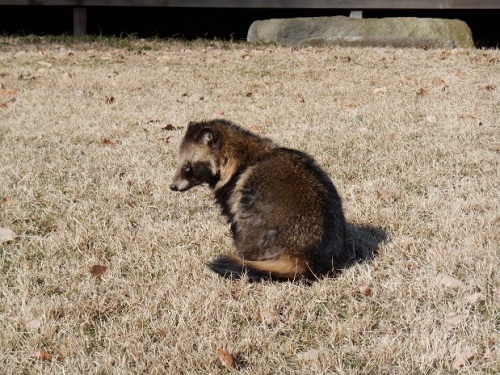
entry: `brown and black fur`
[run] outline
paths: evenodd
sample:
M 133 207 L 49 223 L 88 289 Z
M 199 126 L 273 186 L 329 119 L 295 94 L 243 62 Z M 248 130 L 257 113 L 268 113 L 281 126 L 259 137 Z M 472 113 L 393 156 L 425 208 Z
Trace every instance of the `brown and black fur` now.
M 177 171 L 170 188 L 175 191 L 184 191 L 206 182 L 214 193 L 215 199 L 231 226 L 236 250 L 235 254 L 222 255 L 209 264 L 210 268 L 223 276 L 239 278 L 246 273 L 251 281 L 264 278 L 281 279 L 312 278 L 331 273 L 346 266 L 351 260 L 345 245 L 345 222 L 340 198 L 333 184 L 326 174 L 309 155 L 299 151 L 277 146 L 270 140 L 251 133 L 228 121 L 222 120 L 214 120 L 205 122 L 190 122 L 180 146 Z

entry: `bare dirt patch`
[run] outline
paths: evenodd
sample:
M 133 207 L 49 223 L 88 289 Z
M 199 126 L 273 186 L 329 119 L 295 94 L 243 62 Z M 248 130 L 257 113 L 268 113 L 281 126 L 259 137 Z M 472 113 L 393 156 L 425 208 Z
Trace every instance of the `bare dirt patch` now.
M 0 227 L 5 235 L 0 242 L 0 368 L 2 373 L 129 374 L 200 373 L 294 374 L 315 373 L 371 374 L 376 373 L 495 373 L 500 369 L 499 314 L 499 192 L 500 52 L 475 50 L 432 51 L 399 49 L 311 48 L 295 49 L 207 42 L 186 43 L 133 41 L 122 46 L 109 43 L 33 43 L 17 39 L 0 39 Z M 209 259 L 232 248 L 230 233 L 205 187 L 182 194 L 171 193 L 168 188 L 175 166 L 176 145 L 188 121 L 224 117 L 287 146 L 310 152 L 328 172 L 342 196 L 353 244 L 366 252 L 366 262 L 352 266 L 335 279 L 324 279 L 310 285 L 298 283 L 251 283 L 222 279 L 205 268 Z

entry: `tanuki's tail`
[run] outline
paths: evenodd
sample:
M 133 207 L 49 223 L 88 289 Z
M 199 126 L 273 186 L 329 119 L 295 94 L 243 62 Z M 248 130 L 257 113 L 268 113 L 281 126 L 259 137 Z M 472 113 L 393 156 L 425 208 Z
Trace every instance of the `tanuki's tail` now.
M 250 281 L 259 281 L 263 279 L 279 280 L 288 279 L 300 279 L 312 276 L 306 263 L 298 259 L 283 255 L 275 259 L 256 261 L 244 260 L 233 255 L 222 255 L 214 260 L 208 265 L 210 269 L 224 277 L 238 279 L 246 274 Z

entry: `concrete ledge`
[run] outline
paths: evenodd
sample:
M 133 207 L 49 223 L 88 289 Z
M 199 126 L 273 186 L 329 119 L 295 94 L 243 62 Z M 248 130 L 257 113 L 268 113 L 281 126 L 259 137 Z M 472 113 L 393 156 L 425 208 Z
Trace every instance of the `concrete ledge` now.
M 332 44 L 344 46 L 408 47 L 427 48 L 474 48 L 471 30 L 465 22 L 457 20 L 422 18 L 393 18 L 371 19 L 355 19 L 341 16 L 331 17 L 276 19 L 256 21 L 250 26 L 247 38 L 248 42 L 271 42 L 287 46 L 316 45 Z

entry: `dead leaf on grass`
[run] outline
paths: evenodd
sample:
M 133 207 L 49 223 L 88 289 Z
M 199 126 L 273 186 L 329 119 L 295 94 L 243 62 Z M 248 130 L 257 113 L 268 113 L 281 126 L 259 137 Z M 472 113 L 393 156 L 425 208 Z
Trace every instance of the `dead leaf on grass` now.
M 38 64 L 44 66 L 48 68 L 51 68 L 52 66 L 52 64 L 48 62 L 44 61 L 38 61 Z
M 89 269 L 89 273 L 90 271 L 91 275 L 97 278 L 101 277 L 106 271 L 107 269 L 107 267 L 103 265 L 92 265 Z
M 443 285 L 447 287 L 450 287 L 454 289 L 465 287 L 464 283 L 458 279 L 452 276 L 442 273 L 440 273 L 437 277 L 437 281 Z
M 26 323 L 25 326 L 26 329 L 29 330 L 34 330 L 38 329 L 41 325 L 41 320 L 39 319 L 35 319 L 31 321 Z
M 105 99 L 105 103 L 109 105 L 114 104 L 116 100 L 113 96 L 109 97 L 106 97 Z
M 15 232 L 14 232 L 9 228 L 8 228 L 2 227 L 4 228 L 0 228 L 0 243 L 6 242 L 14 240 L 17 235 Z
M 176 130 L 177 128 L 171 124 L 168 124 L 160 129 L 168 131 Z
M 217 353 L 220 361 L 223 366 L 230 369 L 236 369 L 236 364 L 234 358 L 231 353 L 224 348 L 220 346 L 217 350 Z
M 216 110 L 212 113 L 215 115 L 220 116 L 225 116 L 225 111 L 223 110 Z
M 18 90 L 16 89 L 5 89 L 3 85 L 0 85 L 0 98 L 11 99 L 17 95 Z
M 451 51 L 447 50 L 445 52 L 444 50 L 441 54 L 441 59 L 443 60 L 449 57 L 452 53 Z
M 261 125 L 255 124 L 253 124 L 249 126 L 248 129 L 249 130 L 255 133 L 262 133 L 263 131 L 263 127 Z
M 102 146 L 115 147 L 122 142 L 118 141 L 113 141 L 107 138 L 103 138 L 100 143 L 101 143 Z
M 395 133 L 387 133 L 383 134 L 381 138 L 382 138 L 383 141 L 385 141 L 389 142 L 394 140 L 395 138 Z
M 432 81 L 433 85 L 437 86 L 446 85 L 446 83 L 443 79 L 439 78 L 434 78 Z
M 373 91 L 374 94 L 379 94 L 387 92 L 387 87 L 378 87 L 380 88 L 375 88 Z
M 455 316 L 454 316 L 444 320 L 444 326 L 448 329 L 452 329 L 460 325 L 465 322 L 466 318 L 466 315 L 464 314 L 460 314 Z
M 466 365 L 469 365 L 473 360 L 475 356 L 475 353 L 471 350 L 466 350 L 456 356 L 453 362 L 453 368 L 457 370 Z
M 132 199 L 125 199 L 125 204 L 126 204 L 130 207 L 135 208 L 133 207 L 137 207 L 137 205 L 138 205 L 136 201 Z
M 372 289 L 367 285 L 361 285 L 360 287 L 359 285 L 359 290 L 360 294 L 367 297 L 372 295 Z
M 1 201 L 2 204 L 6 206 L 13 206 L 17 204 L 17 201 L 9 196 L 4 196 Z
M 37 360 L 47 361 L 51 361 L 54 359 L 58 361 L 63 361 L 63 357 L 59 355 L 54 358 L 54 355 L 53 355 L 42 350 L 37 350 L 39 351 L 32 351 L 29 356 L 31 358 Z
M 418 91 L 417 89 L 417 96 L 423 96 L 427 94 L 428 93 L 428 89 L 422 87 L 422 89 L 421 87 Z
M 486 299 L 486 298 L 483 293 L 478 292 L 464 298 L 464 301 L 469 304 L 474 305 L 478 304 L 485 301 Z
M 261 311 L 257 314 L 256 318 L 257 320 L 265 325 L 269 326 L 274 325 L 277 321 L 278 317 L 276 313 L 269 311 Z
M 391 196 L 392 195 L 390 191 L 384 190 L 377 190 L 376 193 L 377 199 L 384 200 L 388 200 Z
M 492 84 L 489 84 L 487 85 L 483 88 L 487 91 L 494 91 L 496 89 L 496 85 Z

